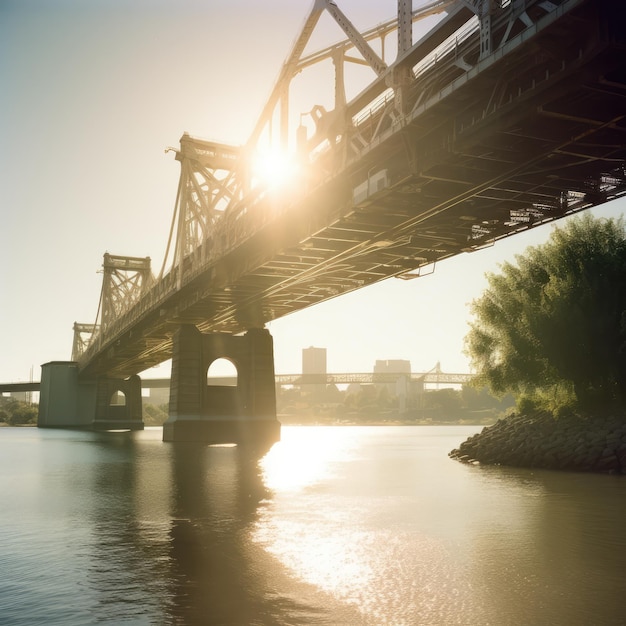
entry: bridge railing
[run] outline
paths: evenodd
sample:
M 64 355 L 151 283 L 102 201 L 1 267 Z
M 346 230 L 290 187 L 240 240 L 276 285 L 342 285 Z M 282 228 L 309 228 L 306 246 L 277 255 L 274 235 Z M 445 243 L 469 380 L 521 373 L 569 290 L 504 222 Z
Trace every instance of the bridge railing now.
M 414 77 L 417 80 L 425 76 L 428 72 L 436 70 L 438 65 L 443 62 L 455 62 L 468 51 L 468 47 L 463 46 L 468 41 L 472 35 L 477 35 L 479 30 L 479 22 L 477 17 L 473 17 L 452 35 L 416 64 L 413 68 Z M 477 43 L 472 41 L 469 46 L 473 46 Z
M 479 18 L 473 17 L 432 51 L 426 55 L 412 68 L 413 80 L 413 88 L 435 71 L 439 71 L 442 62 L 453 64 L 465 55 L 471 48 L 478 45 L 477 39 L 469 42 L 471 35 L 477 35 L 479 30 Z M 357 128 L 362 125 L 370 124 L 372 119 L 379 117 L 382 113 L 395 99 L 395 92 L 390 87 L 378 96 L 374 100 L 352 117 L 352 124 Z

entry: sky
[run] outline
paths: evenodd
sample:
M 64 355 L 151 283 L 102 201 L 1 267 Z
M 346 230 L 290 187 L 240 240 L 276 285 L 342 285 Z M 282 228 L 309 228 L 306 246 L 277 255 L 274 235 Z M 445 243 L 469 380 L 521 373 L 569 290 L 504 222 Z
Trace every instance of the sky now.
M 177 145 L 182 134 L 239 145 L 247 141 L 312 3 L 305 0 L 0 0 L 0 383 L 39 379 L 41 363 L 71 358 L 74 322 L 94 323 L 100 291 L 103 253 L 151 258 L 156 273 L 163 262 L 180 169 L 167 147 Z M 327 348 L 328 372 L 368 372 L 379 359 L 410 359 L 413 372 L 430 371 L 438 361 L 445 372 L 470 372 L 470 362 L 462 350 L 470 319 L 469 305 L 486 287 L 485 273 L 548 238 L 553 226 L 547 225 L 494 244 L 491 248 L 439 262 L 433 274 L 411 281 L 392 279 L 268 323 L 274 342 L 276 373 L 300 373 L 302 349 L 311 346 Z M 337 0 L 337 4 L 361 31 L 394 16 L 397 0 Z M 333 77 L 321 69 L 307 78 L 303 72 L 293 89 L 328 107 Z M 327 15 L 319 23 L 311 45 L 320 47 L 344 38 Z M 623 200 L 592 210 L 598 216 L 619 216 L 626 207 Z M 143 376 L 168 375 L 161 367 Z

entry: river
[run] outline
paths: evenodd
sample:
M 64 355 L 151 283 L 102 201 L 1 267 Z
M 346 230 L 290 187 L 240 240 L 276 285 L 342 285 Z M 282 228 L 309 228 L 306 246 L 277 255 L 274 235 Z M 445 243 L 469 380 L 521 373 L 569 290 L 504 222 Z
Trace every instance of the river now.
M 25 428 L 0 428 L 0 624 L 7 626 L 116 624 L 120 625 L 455 625 L 626 625 L 626 477 L 576 474 L 466 465 L 448 459 L 447 452 L 482 427 L 466 426 L 284 426 L 281 440 L 260 460 L 247 458 L 235 447 L 212 447 L 162 443 L 160 427 L 133 433 L 103 433 Z

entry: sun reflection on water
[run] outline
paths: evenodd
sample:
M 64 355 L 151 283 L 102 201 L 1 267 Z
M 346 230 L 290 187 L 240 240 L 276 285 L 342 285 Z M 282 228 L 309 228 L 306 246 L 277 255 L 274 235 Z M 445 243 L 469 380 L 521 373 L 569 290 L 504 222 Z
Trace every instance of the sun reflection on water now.
M 472 597 L 471 584 L 464 572 L 453 566 L 450 543 L 414 523 L 421 513 L 415 512 L 407 519 L 393 513 L 400 507 L 406 507 L 406 495 L 397 485 L 389 484 L 386 492 L 372 477 L 382 469 L 371 468 L 372 460 L 350 427 L 334 428 L 283 429 L 282 443 L 276 445 L 261 463 L 265 484 L 273 495 L 259 510 L 254 538 L 298 579 L 314 586 L 345 605 L 355 607 L 362 615 L 364 624 L 374 624 L 457 623 L 451 616 Z M 359 476 L 352 475 L 355 465 L 360 468 Z
M 340 598 L 336 591 L 345 587 L 345 581 L 349 580 L 358 587 L 368 586 L 372 580 L 373 572 L 370 566 L 355 549 L 354 524 L 352 513 L 332 506 L 326 489 L 338 476 L 341 465 L 354 459 L 356 445 L 349 428 L 337 429 L 331 432 L 327 427 L 300 429 L 284 429 L 281 442 L 275 445 L 261 463 L 265 486 L 274 493 L 272 499 L 261 513 L 255 539 L 301 579 Z M 288 502 L 289 516 L 283 517 L 274 513 Z
M 351 450 L 355 448 L 355 444 L 350 436 L 329 436 L 329 429 L 324 427 L 317 428 L 311 427 L 306 429 L 283 429 L 281 436 L 282 440 L 273 446 L 267 455 L 261 460 L 261 469 L 265 486 L 274 492 L 297 491 L 320 482 L 333 476 L 334 467 L 339 461 L 347 462 L 351 457 Z

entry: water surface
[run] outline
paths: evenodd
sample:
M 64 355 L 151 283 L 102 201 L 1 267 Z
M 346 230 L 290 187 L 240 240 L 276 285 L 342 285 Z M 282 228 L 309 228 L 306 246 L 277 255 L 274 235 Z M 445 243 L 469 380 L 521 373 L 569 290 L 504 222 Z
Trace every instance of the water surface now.
M 467 466 L 446 458 L 449 451 L 481 427 L 456 426 L 334 427 L 293 427 L 284 427 L 282 440 L 261 460 L 246 457 L 236 448 L 162 443 L 160 428 L 134 433 L 99 433 L 12 428 L 0 429 L 0 625 L 161 624 L 320 624 L 467 625 L 625 624 L 626 480 L 620 477 Z

